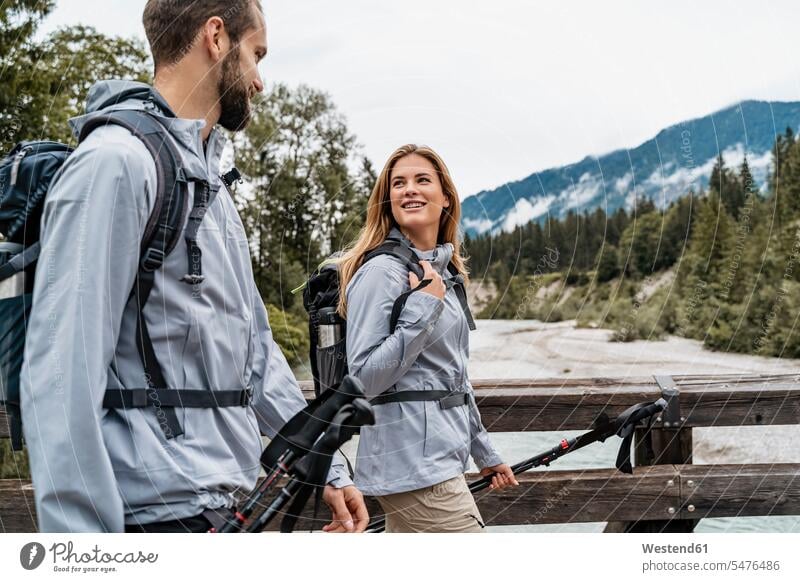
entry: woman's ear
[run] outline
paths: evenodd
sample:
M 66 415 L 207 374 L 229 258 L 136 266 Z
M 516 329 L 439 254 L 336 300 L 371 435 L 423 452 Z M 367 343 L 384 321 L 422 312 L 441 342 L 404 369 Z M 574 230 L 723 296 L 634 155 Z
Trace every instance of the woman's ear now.
M 443 208 L 449 208 L 450 206 L 450 199 L 448 195 L 445 195 L 445 200 L 443 204 Z

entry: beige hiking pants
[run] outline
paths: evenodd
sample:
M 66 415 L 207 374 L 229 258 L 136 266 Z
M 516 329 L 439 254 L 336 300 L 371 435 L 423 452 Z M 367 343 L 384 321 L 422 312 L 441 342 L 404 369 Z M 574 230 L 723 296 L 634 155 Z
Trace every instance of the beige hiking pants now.
M 464 475 L 456 477 L 435 485 L 411 491 L 376 497 L 386 515 L 386 533 L 436 532 L 451 533 L 483 533 L 483 521 L 473 497 L 469 490 Z

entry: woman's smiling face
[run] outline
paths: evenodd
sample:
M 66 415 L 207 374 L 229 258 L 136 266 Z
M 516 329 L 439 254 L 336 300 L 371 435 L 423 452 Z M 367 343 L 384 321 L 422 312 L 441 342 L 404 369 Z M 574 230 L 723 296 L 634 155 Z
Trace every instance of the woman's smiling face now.
M 434 165 L 426 158 L 418 154 L 412 153 L 398 160 L 392 169 L 390 176 L 390 200 L 393 217 L 402 230 L 413 232 L 427 231 L 434 228 L 437 234 L 443 209 L 449 207 L 450 201 L 443 191 L 442 184 Z

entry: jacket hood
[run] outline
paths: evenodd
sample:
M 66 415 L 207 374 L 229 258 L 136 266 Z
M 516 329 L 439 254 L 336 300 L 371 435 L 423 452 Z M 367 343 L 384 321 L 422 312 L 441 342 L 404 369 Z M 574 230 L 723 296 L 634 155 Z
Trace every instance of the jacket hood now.
M 152 87 L 144 83 L 125 80 L 103 80 L 95 83 L 90 89 L 86 99 L 85 114 L 71 119 L 69 122 L 74 134 L 78 135 L 85 122 L 94 115 L 104 111 L 119 109 L 140 109 L 157 106 L 165 116 L 174 118 L 175 115 L 161 95 Z
M 225 137 L 215 127 L 208 136 L 207 155 L 204 148 L 201 133 L 206 124 L 205 119 L 194 119 L 178 118 L 158 91 L 148 84 L 129 80 L 102 80 L 94 84 L 88 93 L 85 114 L 71 119 L 69 123 L 73 133 L 77 137 L 86 122 L 94 116 L 114 110 L 131 109 L 147 109 L 158 118 L 184 151 L 183 168 L 189 178 L 207 179 L 207 167 L 217 167 L 219 157 L 226 141 Z

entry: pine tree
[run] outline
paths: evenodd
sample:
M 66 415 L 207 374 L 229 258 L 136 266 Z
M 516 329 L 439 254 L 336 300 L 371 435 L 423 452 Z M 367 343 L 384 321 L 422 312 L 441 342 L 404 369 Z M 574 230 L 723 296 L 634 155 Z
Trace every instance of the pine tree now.
M 712 170 L 709 182 L 709 190 L 718 195 L 728 213 L 735 219 L 738 218 L 739 210 L 744 203 L 745 197 L 743 186 L 733 173 L 725 164 L 723 156 L 719 154 L 716 162 Z
M 607 244 L 598 251 L 596 271 L 596 278 L 599 283 L 603 283 L 611 280 L 620 274 L 618 251 L 613 245 Z

